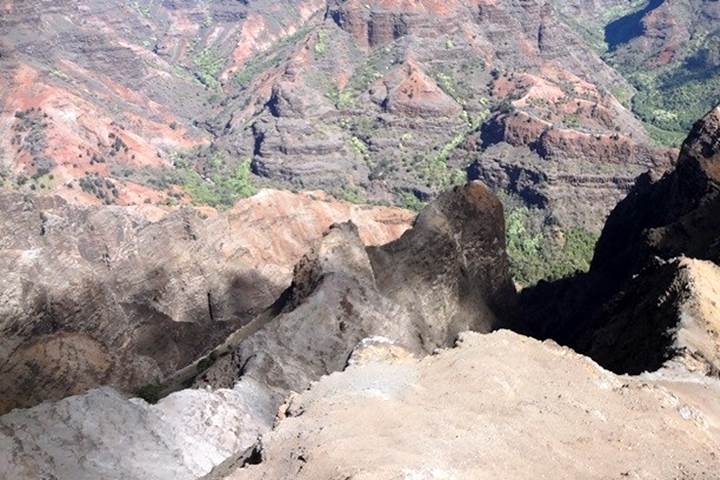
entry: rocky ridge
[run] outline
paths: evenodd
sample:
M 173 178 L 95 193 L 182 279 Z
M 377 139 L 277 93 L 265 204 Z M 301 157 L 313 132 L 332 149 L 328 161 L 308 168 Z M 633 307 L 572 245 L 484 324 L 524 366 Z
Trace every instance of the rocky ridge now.
M 301 260 L 296 267 L 292 285 L 279 299 L 273 308 L 280 313 L 274 318 L 259 317 L 252 328 L 236 332 L 231 338 L 234 348 L 222 347 L 227 352 L 195 380 L 201 386 L 231 386 L 241 378 L 248 376 L 272 388 L 283 396 L 292 390 L 300 391 L 320 376 L 343 368 L 354 348 L 362 339 L 377 335 L 391 340 L 416 353 L 430 353 L 436 348 L 451 345 L 460 332 L 470 329 L 486 332 L 498 327 L 512 312 L 515 291 L 510 279 L 504 247 L 502 206 L 490 191 L 480 183 L 472 183 L 445 193 L 419 215 L 412 228 L 395 241 L 382 246 L 364 248 L 353 224 L 335 226 L 315 249 Z
M 222 213 L 183 210 L 169 213 L 150 207 L 76 207 L 56 197 L 39 197 L 10 193 L 0 194 L 1 216 L 0 264 L 5 272 L 1 298 L 3 340 L 0 349 L 0 382 L 5 393 L 0 402 L 1 411 L 75 394 L 100 385 L 113 385 L 126 391 L 157 382 L 219 345 L 229 334 L 271 305 L 292 279 L 292 266 L 332 223 L 353 220 L 359 227 L 358 243 L 381 244 L 398 237 L 411 224 L 413 213 L 388 207 L 364 207 L 336 201 L 321 193 L 296 194 L 266 190 Z
M 365 247 L 356 226 L 350 222 L 335 225 L 295 267 L 292 284 L 272 306 L 229 335 L 221 345 L 169 379 L 164 387 L 170 390 L 192 384 L 202 393 L 182 392 L 171 394 L 150 410 L 140 400 L 121 400 L 116 393 L 101 390 L 24 410 L 15 410 L 2 418 L 10 423 L 2 440 L 12 446 L 5 459 L 10 471 L 46 472 L 62 464 L 75 464 L 63 473 L 77 469 L 77 477 L 119 478 L 143 468 L 145 456 L 117 459 L 117 469 L 110 474 L 101 463 L 72 461 L 80 450 L 63 448 L 64 432 L 78 432 L 90 443 L 101 440 L 103 435 L 117 435 L 135 424 L 119 425 L 103 415 L 106 408 L 132 412 L 133 419 L 161 413 L 171 404 L 188 405 L 189 411 L 199 413 L 212 424 L 237 417 L 238 430 L 210 446 L 205 462 L 197 465 L 197 453 L 187 451 L 189 444 L 163 441 L 148 450 L 164 457 L 166 464 L 148 469 L 156 478 L 167 478 L 176 471 L 180 475 L 207 473 L 214 466 L 238 460 L 256 442 L 252 435 L 268 432 L 277 410 L 292 391 L 302 391 L 322 376 L 342 369 L 351 361 L 356 364 L 363 357 L 359 344 L 368 348 L 379 343 L 391 343 L 401 358 L 406 350 L 420 357 L 453 343 L 458 333 L 472 327 L 485 332 L 496 328 L 513 306 L 514 293 L 505 257 L 502 207 L 496 197 L 481 183 L 473 183 L 442 194 L 397 241 L 378 247 Z M 75 404 L 87 404 L 84 414 L 97 421 L 97 429 L 84 430 L 74 417 L 63 418 L 61 427 L 46 424 Z M 51 428 L 58 433 L 44 444 L 42 458 L 33 459 L 38 428 Z M 211 400 L 205 408 L 194 407 L 196 396 L 211 398 L 219 394 L 229 405 Z M 391 269 L 407 276 L 406 291 L 393 283 Z M 447 297 L 441 305 L 418 303 L 418 299 Z M 221 459 L 219 452 L 227 452 L 225 441 L 235 441 L 233 454 Z M 145 446 L 147 429 L 143 427 L 140 437 L 130 443 Z M 29 425 L 20 436 L 12 433 L 22 425 Z M 187 428 L 195 428 L 194 417 Z

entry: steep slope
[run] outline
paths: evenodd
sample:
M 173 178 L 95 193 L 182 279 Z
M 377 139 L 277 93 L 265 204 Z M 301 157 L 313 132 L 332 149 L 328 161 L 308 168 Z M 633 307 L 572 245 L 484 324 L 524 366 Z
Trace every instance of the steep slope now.
M 308 391 L 292 399 L 281 414 L 284 418 L 273 432 L 263 437 L 257 448 L 259 458 L 227 474 L 206 477 L 212 479 L 333 479 L 416 478 L 421 479 L 634 478 L 713 479 L 720 465 L 717 452 L 720 445 L 720 411 L 716 400 L 720 389 L 718 381 L 693 381 L 616 377 L 590 360 L 551 343 L 541 343 L 503 330 L 488 335 L 464 334 L 455 348 L 421 360 L 389 363 L 372 361 L 323 378 Z
M 322 194 L 298 194 L 267 190 L 220 214 L 205 215 L 196 210 L 183 210 L 168 214 L 149 207 L 75 207 L 56 197 L 38 197 L 7 193 L 0 195 L 0 242 L 1 296 L 0 384 L 4 393 L 0 402 L 0 411 L 78 393 L 106 383 L 124 389 L 133 389 L 162 379 L 220 343 L 229 334 L 271 304 L 292 278 L 292 266 L 332 223 L 351 219 L 359 225 L 363 241 L 373 245 L 395 239 L 409 227 L 413 213 L 386 207 L 363 207 L 335 201 Z
M 716 107 L 694 126 L 683 146 L 675 169 L 654 183 L 649 176 L 642 177 L 625 200 L 619 203 L 610 216 L 598 244 L 592 267 L 594 271 L 602 272 L 621 280 L 637 272 L 655 256 L 666 259 L 684 254 L 690 257 L 720 262 L 714 247 L 719 242 L 720 226 L 717 219 L 720 208 L 720 107 Z
M 184 0 L 169 2 L 143 2 L 119 0 L 74 2 L 65 0 L 56 2 L 32 1 L 5 1 L 0 6 L 0 159 L 1 182 L 16 188 L 54 191 L 79 202 L 131 204 L 145 201 L 164 202 L 171 192 L 161 186 L 164 170 L 173 171 L 173 154 L 210 143 L 212 135 L 197 126 L 224 96 L 221 83 L 251 55 L 264 50 L 280 38 L 293 33 L 324 4 L 319 0 L 238 2 L 229 0 L 206 2 Z M 83 185 L 83 180 L 95 176 L 110 178 L 116 188 L 103 197 Z
M 567 280 L 538 286 L 523 293 L 529 324 L 527 330 L 542 338 L 550 337 L 591 355 L 604 365 L 620 372 L 639 372 L 658 369 L 670 362 L 680 362 L 714 375 L 718 373 L 717 356 L 720 352 L 716 321 L 706 307 L 698 309 L 692 305 L 712 305 L 714 293 L 698 290 L 697 284 L 713 285 L 715 280 L 720 227 L 717 220 L 720 209 L 720 148 L 720 107 L 716 107 L 694 126 L 683 146 L 675 169 L 657 180 L 646 174 L 640 178 L 627 197 L 613 210 L 599 239 L 589 273 Z M 557 299 L 552 305 L 546 302 L 549 295 Z M 681 255 L 690 258 L 677 260 Z M 698 334 L 701 340 L 692 340 Z

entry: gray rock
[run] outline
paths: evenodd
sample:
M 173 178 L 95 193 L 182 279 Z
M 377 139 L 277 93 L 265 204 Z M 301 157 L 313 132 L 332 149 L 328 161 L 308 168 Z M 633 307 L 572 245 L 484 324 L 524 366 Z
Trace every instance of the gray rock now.
M 111 388 L 93 390 L 83 395 L 70 397 L 54 403 L 47 402 L 27 410 L 19 409 L 0 417 L 0 477 L 7 479 L 58 479 L 91 480 L 103 479 L 192 480 L 207 473 L 236 451 L 245 449 L 272 426 L 273 405 L 264 387 L 247 378 L 231 389 L 211 390 L 188 390 L 173 394 L 153 406 L 140 399 L 127 399 Z

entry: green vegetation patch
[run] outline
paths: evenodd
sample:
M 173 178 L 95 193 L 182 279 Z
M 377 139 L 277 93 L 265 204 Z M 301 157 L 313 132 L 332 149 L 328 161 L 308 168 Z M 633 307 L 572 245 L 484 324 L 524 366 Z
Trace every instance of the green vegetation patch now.
M 318 32 L 316 42 L 314 46 L 314 52 L 319 56 L 324 56 L 328 50 L 327 41 L 327 37 L 325 32 L 321 30 Z
M 179 176 L 180 185 L 191 198 L 195 205 L 208 205 L 213 207 L 222 208 L 230 207 L 239 199 L 254 195 L 256 191 L 251 178 L 250 160 L 245 160 L 233 166 L 229 165 L 224 155 L 220 152 L 214 152 L 202 164 L 203 175 L 191 165 L 187 158 L 177 155 L 174 162 Z
M 460 114 L 465 123 L 465 128 L 452 137 L 446 144 L 442 145 L 437 154 L 426 158 L 418 166 L 419 175 L 429 186 L 439 190 L 445 190 L 455 185 L 464 184 L 466 181 L 466 174 L 463 170 L 451 167 L 448 162 L 450 156 L 465 140 L 468 136 L 479 128 L 490 113 L 489 109 L 485 108 L 476 114 L 471 114 L 465 111 Z M 481 101 L 481 105 L 487 105 L 487 100 L 483 98 Z
M 221 72 L 224 65 L 225 61 L 218 51 L 211 47 L 207 47 L 198 53 L 193 62 L 197 68 L 195 75 L 204 85 L 213 90 L 218 89 L 220 85 L 218 77 Z
M 403 208 L 414 211 L 418 212 L 424 208 L 428 204 L 417 198 L 417 196 L 409 192 L 401 192 L 399 195 L 399 205 Z
M 632 102 L 633 110 L 649 126 L 648 133 L 660 143 L 678 146 L 697 119 L 703 117 L 713 106 L 720 102 L 720 69 L 692 72 L 680 67 L 659 74 L 647 73 L 636 73 L 629 76 L 638 91 Z
M 533 216 L 537 213 L 524 206 L 506 207 L 506 241 L 512 276 L 516 282 L 523 286 L 531 286 L 542 280 L 556 280 L 573 274 L 579 271 L 584 272 L 589 269 L 598 236 L 580 227 L 573 227 L 563 230 L 555 230 L 551 233 L 546 229 L 536 228 Z
M 141 16 L 147 19 L 151 18 L 151 7 L 152 1 L 150 5 L 146 5 L 144 2 L 134 1 L 129 2 L 129 6 L 134 10 Z

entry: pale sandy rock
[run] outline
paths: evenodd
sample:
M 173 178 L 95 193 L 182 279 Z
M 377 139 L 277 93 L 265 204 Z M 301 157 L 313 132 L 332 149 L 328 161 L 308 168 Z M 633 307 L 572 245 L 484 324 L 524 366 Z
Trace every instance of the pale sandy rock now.
M 395 363 L 354 366 L 324 378 L 294 402 L 298 417 L 287 416 L 272 433 L 262 437 L 262 463 L 234 470 L 227 480 L 266 479 L 515 479 L 542 478 L 563 479 L 656 478 L 713 479 L 720 466 L 720 407 L 716 400 L 720 394 L 720 382 L 705 377 L 647 378 L 615 376 L 588 359 L 553 343 L 543 343 L 506 331 L 500 331 L 487 335 L 463 334 L 458 347 L 411 364 Z
M 348 365 L 364 365 L 376 362 L 410 362 L 416 358 L 412 352 L 391 340 L 384 337 L 376 336 L 363 339 L 355 348 L 348 361 Z

